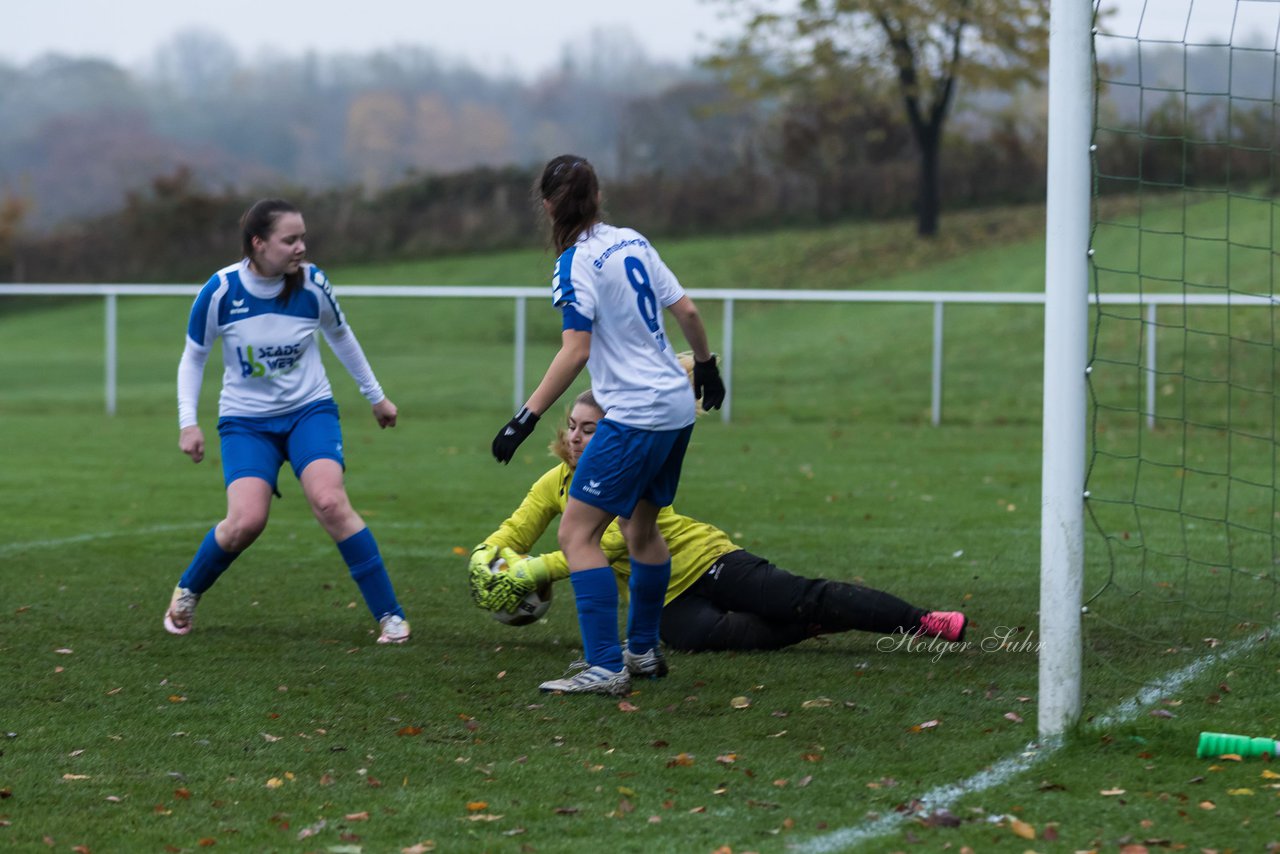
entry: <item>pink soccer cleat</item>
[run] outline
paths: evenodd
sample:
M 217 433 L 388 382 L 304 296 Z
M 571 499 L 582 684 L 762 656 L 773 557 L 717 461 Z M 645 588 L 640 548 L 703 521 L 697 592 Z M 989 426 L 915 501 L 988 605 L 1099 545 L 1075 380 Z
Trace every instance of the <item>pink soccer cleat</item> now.
M 963 640 L 968 618 L 960 611 L 930 611 L 920 618 L 920 634 L 933 635 L 949 642 L 959 642 Z

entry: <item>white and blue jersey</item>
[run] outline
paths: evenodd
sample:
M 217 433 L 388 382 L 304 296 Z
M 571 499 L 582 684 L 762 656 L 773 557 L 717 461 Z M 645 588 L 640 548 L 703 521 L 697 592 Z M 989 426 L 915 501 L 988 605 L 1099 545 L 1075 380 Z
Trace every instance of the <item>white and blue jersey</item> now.
M 302 265 L 303 284 L 284 303 L 278 299 L 284 287 L 283 276 L 266 280 L 254 273 L 246 259 L 216 272 L 202 288 L 192 307 L 178 380 L 180 428 L 196 424 L 196 407 L 205 363 L 214 341 L 221 337 L 224 360 L 223 384 L 219 400 L 219 416 L 268 417 L 291 413 L 333 395 L 319 353 L 316 332 L 320 330 L 372 405 L 385 397 L 321 270 L 310 264 Z
M 622 424 L 650 430 L 676 430 L 692 424 L 695 419 L 695 401 L 688 378 L 665 334 L 662 311 L 685 296 L 683 288 L 644 236 L 633 230 L 598 222 L 559 256 L 553 275 L 553 303 L 563 311 L 565 329 L 589 331 L 592 337 L 588 366 L 593 394 L 609 419 Z

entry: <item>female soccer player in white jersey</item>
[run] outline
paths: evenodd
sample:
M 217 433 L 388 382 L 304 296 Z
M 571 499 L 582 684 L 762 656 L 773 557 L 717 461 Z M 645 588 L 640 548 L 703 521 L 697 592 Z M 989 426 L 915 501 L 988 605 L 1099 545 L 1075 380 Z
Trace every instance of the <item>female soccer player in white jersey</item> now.
M 316 518 L 334 540 L 380 629 L 377 643 L 402 643 L 411 634 L 373 536 L 350 502 L 343 483 L 344 460 L 338 412 L 319 354 L 315 331 L 320 330 L 367 400 L 380 427 L 395 427 L 398 409 L 383 392 L 322 271 L 305 260 L 305 225 L 300 212 L 285 200 L 265 199 L 253 204 L 241 219 L 244 259 L 213 274 L 194 301 L 178 372 L 179 448 L 198 464 L 203 459 L 205 440 L 196 416 L 205 363 L 215 339 L 221 337 L 224 365 L 218 424 L 227 497 L 227 516 L 208 532 L 174 591 L 163 621 L 165 629 L 180 636 L 191 631 L 196 603 L 226 569 L 264 530 L 281 465 L 289 461 Z
M 669 648 L 687 652 L 779 649 L 822 634 L 856 630 L 886 634 L 899 633 L 962 642 L 968 618 L 960 611 L 926 611 L 886 592 L 861 585 L 793 574 L 735 544 L 723 530 L 665 507 L 658 513 L 657 524 L 672 553 L 672 568 L 661 621 L 661 638 Z M 562 552 L 524 557 L 565 507 L 567 489 L 579 459 L 588 447 L 604 414 L 589 390 L 577 395 L 549 450 L 562 461 L 537 479 L 517 509 L 472 552 L 478 558 L 494 547 L 507 563 L 497 580 L 479 593 L 476 604 L 488 610 L 513 612 L 520 599 L 533 590 L 571 576 Z M 622 535 L 612 523 L 603 534 L 602 545 L 619 585 L 625 584 L 630 571 Z M 657 676 L 636 668 L 631 676 Z
M 601 222 L 599 181 L 591 165 L 582 157 L 561 154 L 546 165 L 537 186 L 559 256 L 553 274 L 553 303 L 563 314 L 562 346 L 522 410 L 499 431 L 492 444 L 493 455 L 504 464 L 585 366 L 605 416 L 575 472 L 558 534 L 571 574 L 587 666 L 573 676 L 541 683 L 541 691 L 624 695 L 630 691 L 629 670 L 665 671 L 658 642 L 660 617 L 671 571 L 671 555 L 655 521 L 659 510 L 673 501 L 695 416 L 695 390 L 707 409 L 718 408 L 725 391 L 697 308 L 645 237 L 633 230 Z M 618 589 L 600 544 L 604 529 L 617 517 L 631 560 L 627 650 L 620 646 L 617 628 Z M 674 315 L 696 359 L 693 390 L 664 332 L 662 309 Z M 484 568 L 492 557 L 486 551 L 474 565 Z M 486 582 L 487 570 L 475 573 L 478 584 Z

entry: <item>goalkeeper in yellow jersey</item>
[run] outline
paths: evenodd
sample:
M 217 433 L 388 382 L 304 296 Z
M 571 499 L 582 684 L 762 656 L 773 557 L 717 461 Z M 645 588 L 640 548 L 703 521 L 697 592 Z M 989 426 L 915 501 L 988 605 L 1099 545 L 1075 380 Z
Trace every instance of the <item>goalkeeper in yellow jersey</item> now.
M 951 641 L 962 641 L 967 620 L 961 611 L 925 611 L 885 592 L 845 582 L 803 577 L 788 572 L 734 544 L 724 531 L 665 507 L 657 517 L 658 526 L 672 553 L 672 569 L 660 625 L 660 639 L 672 649 L 691 652 L 702 651 L 779 649 L 819 634 L 858 630 L 881 633 L 918 633 Z M 604 414 L 589 391 L 579 394 L 550 448 L 564 462 L 539 477 L 515 512 L 471 552 L 470 589 L 477 605 L 491 611 L 513 611 L 523 595 L 549 582 L 569 578 L 568 564 L 560 551 L 524 557 L 555 517 L 564 511 L 568 487 L 577 462 Z M 630 569 L 625 544 L 615 521 L 606 530 L 600 545 L 622 585 Z M 500 555 L 506 562 L 505 572 L 490 572 L 489 564 Z M 665 668 L 635 673 L 631 676 L 662 676 Z

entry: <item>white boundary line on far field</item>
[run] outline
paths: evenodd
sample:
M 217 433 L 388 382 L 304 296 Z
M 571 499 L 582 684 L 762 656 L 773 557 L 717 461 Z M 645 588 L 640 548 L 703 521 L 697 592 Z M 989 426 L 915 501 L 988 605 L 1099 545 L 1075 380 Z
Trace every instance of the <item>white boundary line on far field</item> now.
M 1033 744 L 1025 752 L 1002 759 L 991 766 L 959 782 L 936 787 L 917 798 L 920 808 L 912 813 L 892 813 L 863 824 L 837 830 L 803 842 L 788 846 L 788 850 L 805 854 L 846 851 L 857 845 L 888 834 L 909 819 L 926 816 L 939 809 L 948 808 L 962 796 L 981 792 L 1002 785 L 1055 753 L 1062 745 L 1062 740 L 1056 738 L 1037 745 Z M 1256 643 L 1258 639 L 1257 635 L 1226 646 L 1220 651 L 1193 661 L 1181 669 L 1145 686 L 1132 698 L 1121 703 L 1083 727 L 1090 730 L 1113 726 L 1134 719 L 1142 708 L 1177 690 L 1200 675 L 1211 666 L 1232 658 Z M 1280 630 L 1278 623 L 1266 630 L 1263 636 Z
M 195 527 L 208 526 L 208 522 L 196 523 L 170 524 L 128 529 L 80 534 L 67 537 L 5 544 L 0 545 L 0 557 L 5 557 L 31 550 L 54 548 L 106 539 L 179 531 Z
M 211 523 L 207 520 L 196 522 L 158 525 L 109 531 L 94 532 L 44 540 L 0 544 L 0 558 L 7 557 L 27 551 L 57 548 L 64 546 L 115 538 L 175 532 L 194 528 L 207 530 Z M 377 527 L 397 528 L 410 527 L 420 527 L 421 523 L 406 522 L 382 521 L 375 523 Z M 289 526 L 293 520 L 280 520 L 269 523 L 269 527 Z M 314 522 L 307 520 L 307 526 L 315 526 Z

